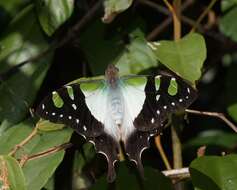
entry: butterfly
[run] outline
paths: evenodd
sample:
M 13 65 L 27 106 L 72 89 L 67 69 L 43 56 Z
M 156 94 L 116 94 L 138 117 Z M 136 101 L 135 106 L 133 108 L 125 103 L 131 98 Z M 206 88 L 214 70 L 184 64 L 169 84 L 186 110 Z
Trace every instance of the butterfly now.
M 79 134 L 83 136 L 86 140 L 94 144 L 96 151 L 103 154 L 107 158 L 108 166 L 107 178 L 110 183 L 115 179 L 116 175 L 114 167 L 115 162 L 119 160 L 119 155 L 121 148 L 121 141 L 127 155 L 130 160 L 135 162 L 140 173 L 144 173 L 141 158 L 142 152 L 149 147 L 149 138 L 160 133 L 169 115 L 178 111 L 178 110 L 187 108 L 195 99 L 197 95 L 196 90 L 190 85 L 178 76 L 163 74 L 155 76 L 137 75 L 120 76 L 118 68 L 111 64 L 107 68 L 104 76 L 85 80 L 83 79 L 71 84 L 66 85 L 50 94 L 41 102 L 36 111 L 41 118 L 57 123 L 61 123 L 71 127 Z

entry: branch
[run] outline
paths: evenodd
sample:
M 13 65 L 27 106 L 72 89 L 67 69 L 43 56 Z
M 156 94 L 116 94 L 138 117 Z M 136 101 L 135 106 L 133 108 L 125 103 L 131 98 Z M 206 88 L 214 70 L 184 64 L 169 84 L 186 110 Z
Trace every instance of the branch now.
M 208 6 L 202 13 L 198 18 L 195 25 L 194 26 L 191 30 L 190 32 L 194 32 L 195 31 L 197 27 L 205 17 L 208 13 L 210 10 L 218 0 L 212 0 Z
M 20 166 L 23 167 L 27 161 L 28 161 L 40 158 L 45 157 L 52 154 L 60 151 L 71 147 L 73 145 L 70 143 L 63 143 L 65 144 L 61 144 L 61 145 L 50 148 L 48 150 L 40 152 L 36 154 L 30 156 L 26 155 L 21 158 L 20 161 Z
M 168 170 L 171 170 L 171 166 L 167 157 L 165 153 L 161 143 L 161 139 L 160 135 L 159 135 L 155 137 L 155 143 L 158 150 L 165 165 Z
M 38 127 L 36 126 L 30 134 L 22 141 L 18 144 L 16 145 L 15 146 L 12 151 L 7 155 L 11 156 L 14 156 L 18 149 L 22 148 L 25 144 L 26 144 L 36 135 L 38 131 Z
M 184 110 L 188 113 L 199 115 L 214 117 L 218 118 L 225 122 L 231 129 L 237 133 L 237 128 L 231 121 L 227 119 L 225 115 L 223 113 L 213 112 L 201 111 L 189 109 Z
M 190 178 L 189 168 L 178 168 L 180 169 L 166 170 L 162 171 L 163 174 L 168 177 L 174 179 L 183 179 Z

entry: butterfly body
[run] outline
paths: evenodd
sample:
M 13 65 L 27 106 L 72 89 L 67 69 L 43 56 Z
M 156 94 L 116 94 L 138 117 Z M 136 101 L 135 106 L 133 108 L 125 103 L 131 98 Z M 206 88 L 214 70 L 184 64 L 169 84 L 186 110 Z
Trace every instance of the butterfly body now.
M 142 171 L 141 155 L 144 149 L 149 147 L 149 138 L 155 134 L 160 132 L 164 123 L 167 119 L 168 115 L 177 111 L 180 109 L 184 109 L 192 103 L 196 97 L 196 93 L 194 89 L 181 79 L 176 77 L 166 75 L 148 76 L 139 75 L 125 76 L 119 76 L 118 69 L 113 65 L 109 65 L 105 72 L 105 76 L 98 79 L 87 81 L 80 81 L 66 86 L 52 93 L 42 101 L 37 110 L 39 116 L 52 122 L 61 123 L 65 124 L 71 127 L 78 133 L 94 144 L 97 152 L 104 154 L 108 162 L 108 178 L 110 182 L 115 179 L 114 163 L 118 160 L 118 156 L 120 148 L 119 141 L 123 142 L 125 151 L 129 158 L 137 164 L 139 170 Z

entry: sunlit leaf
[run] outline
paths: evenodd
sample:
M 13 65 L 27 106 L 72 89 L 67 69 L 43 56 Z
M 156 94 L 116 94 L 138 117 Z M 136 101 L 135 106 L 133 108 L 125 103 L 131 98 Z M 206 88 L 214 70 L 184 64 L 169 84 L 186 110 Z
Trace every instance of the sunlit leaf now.
M 0 120 L 1 124 L 0 129 L 0 136 L 6 128 L 20 121 L 29 113 L 29 109 L 33 102 L 48 69 L 52 54 L 49 54 L 42 59 L 36 62 L 27 64 L 23 66 L 15 73 L 7 79 L 0 82 L 0 92 L 1 96 L 0 103 Z M 44 38 L 36 17 L 33 6 L 29 6 L 18 14 L 0 38 L 0 73 L 3 73 L 21 62 L 39 54 L 48 47 L 48 44 Z
M 174 72 L 178 74 L 185 79 L 193 83 L 201 77 L 201 70 L 204 62 L 206 58 L 206 48 L 205 41 L 201 34 L 193 33 L 187 35 L 178 41 L 170 41 L 164 40 L 157 42 L 151 43 L 151 47 L 153 47 L 153 49 L 159 61 L 164 65 Z
M 27 190 L 25 180 L 24 175 L 20 166 L 19 167 L 19 163 L 12 157 L 5 155 L 0 155 L 0 189 L 6 190 L 10 189 L 11 190 Z
M 50 36 L 55 32 L 55 30 L 59 28 L 71 15 L 73 11 L 74 7 L 74 0 L 37 0 L 36 3 L 36 7 L 40 23 L 44 31 Z

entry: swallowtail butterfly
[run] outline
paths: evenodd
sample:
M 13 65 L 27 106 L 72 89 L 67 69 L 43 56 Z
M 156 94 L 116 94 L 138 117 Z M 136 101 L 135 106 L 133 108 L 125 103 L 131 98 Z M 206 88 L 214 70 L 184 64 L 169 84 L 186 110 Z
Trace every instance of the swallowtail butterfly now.
M 107 67 L 104 77 L 88 80 L 81 80 L 78 82 L 67 85 L 58 90 L 53 92 L 43 100 L 37 108 L 36 112 L 40 117 L 55 123 L 62 123 L 72 128 L 81 135 L 88 141 L 94 144 L 97 152 L 104 154 L 108 162 L 108 180 L 113 181 L 116 175 L 114 165 L 118 158 L 121 141 L 130 160 L 134 161 L 138 167 L 139 171 L 143 173 L 143 168 L 141 160 L 141 155 L 144 149 L 149 148 L 149 138 L 154 135 L 159 134 L 169 114 L 173 113 L 181 109 L 187 108 L 196 98 L 196 90 L 189 85 L 177 76 L 172 76 L 163 74 L 155 76 L 136 75 L 124 76 L 119 76 L 118 69 L 112 64 Z

